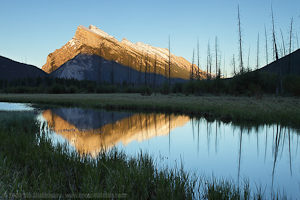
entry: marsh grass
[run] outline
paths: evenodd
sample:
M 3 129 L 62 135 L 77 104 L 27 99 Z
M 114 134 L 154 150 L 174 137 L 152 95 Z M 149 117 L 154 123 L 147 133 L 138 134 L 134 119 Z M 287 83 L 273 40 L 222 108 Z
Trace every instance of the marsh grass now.
M 149 111 L 168 112 L 218 118 L 222 120 L 239 121 L 249 121 L 264 124 L 276 123 L 300 128 L 300 103 L 299 98 L 291 97 L 267 96 L 260 99 L 253 97 L 216 96 L 212 96 L 208 95 L 204 96 L 187 96 L 180 94 L 171 94 L 167 95 L 153 94 L 149 96 L 143 96 L 139 94 L 119 94 L 33 94 L 0 94 L 0 101 L 15 102 L 32 103 L 53 105 L 68 106 L 86 107 L 113 110 L 126 109 L 132 111 Z
M 35 197 L 76 198 L 85 195 L 107 197 L 117 199 L 125 198 L 130 199 L 266 199 L 263 188 L 258 186 L 256 191 L 250 191 L 249 181 L 245 180 L 241 186 L 235 184 L 233 180 L 212 177 L 207 179 L 204 175 L 199 177 L 195 174 L 185 172 L 182 165 L 172 169 L 165 165 L 160 166 L 157 160 L 141 151 L 138 156 L 132 157 L 127 156 L 124 152 L 116 149 L 108 151 L 102 150 L 94 160 L 88 155 L 81 156 L 74 151 L 71 151 L 66 144 L 54 144 L 47 136 L 46 129 L 47 125 L 43 123 L 42 128 L 33 114 L 29 113 L 14 113 L 0 112 L 0 197 L 5 198 L 30 198 Z M 271 199 L 287 199 L 284 192 L 277 191 L 271 194 Z
M 251 191 L 250 184 L 248 179 L 244 179 L 240 185 L 235 183 L 232 179 L 224 178 L 216 178 L 213 174 L 211 178 L 209 178 L 204 175 L 199 179 L 198 195 L 201 195 L 197 198 L 199 199 L 220 200 L 218 199 L 227 200 L 253 200 L 259 200 L 268 199 L 275 200 L 284 199 L 288 199 L 286 194 L 282 191 L 278 190 L 276 192 L 272 191 L 270 195 L 266 195 L 265 190 L 267 189 L 261 186 L 257 186 L 253 191 Z
M 127 197 L 131 199 L 166 199 L 170 198 L 179 199 L 193 199 L 193 188 L 195 180 L 191 179 L 188 174 L 182 170 L 170 169 L 159 170 L 154 159 L 142 152 L 137 157 L 128 157 L 121 151 L 114 149 L 107 152 L 101 151 L 96 159 L 92 159 L 87 155 L 81 157 L 74 152 L 70 152 L 66 145 L 53 145 L 51 140 L 46 137 L 45 133 L 39 134 L 40 129 L 34 116 L 29 114 L 14 114 L 0 113 L 0 144 L 1 148 L 0 155 L 1 162 L 0 167 L 0 196 L 5 197 L 3 198 L 20 196 L 30 198 L 34 194 L 59 194 L 61 198 L 67 196 L 76 197 L 80 194 L 113 194 L 120 198 Z

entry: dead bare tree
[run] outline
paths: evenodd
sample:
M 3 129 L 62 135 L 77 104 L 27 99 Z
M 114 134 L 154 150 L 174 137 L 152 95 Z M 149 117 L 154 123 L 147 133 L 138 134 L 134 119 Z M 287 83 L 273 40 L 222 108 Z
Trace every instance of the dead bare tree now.
M 147 50 L 147 54 L 145 66 L 145 85 L 147 85 L 147 74 L 148 60 L 148 52 Z
M 157 59 L 157 55 L 155 54 L 154 70 L 153 79 L 153 86 L 155 92 L 156 86 L 156 71 Z M 156 91 L 155 94 L 156 96 Z
M 166 63 L 164 63 L 165 71 L 165 80 L 167 83 L 167 70 Z
M 160 71 L 162 67 L 163 66 L 159 66 L 158 70 L 159 69 L 158 74 L 158 78 L 157 81 L 159 85 L 160 83 L 160 76 L 161 78 L 160 74 L 161 75 Z
M 193 67 L 194 63 L 194 48 L 193 50 L 192 63 L 190 73 L 191 71 L 190 78 L 191 82 L 194 78 L 193 68 L 195 67 Z
M 209 57 L 207 54 L 207 58 L 206 69 L 206 78 L 208 81 L 209 77 Z
M 131 67 L 129 67 L 129 71 L 130 69 L 129 74 L 129 84 L 132 85 L 131 82 L 131 73 L 133 66 L 132 56 L 130 56 L 130 63 Z
M 209 63 L 210 75 L 210 79 L 212 79 L 212 58 L 210 54 L 210 56 L 209 59 L 210 57 Z
M 169 88 L 170 86 L 170 82 L 171 80 L 170 81 L 171 75 L 171 68 L 170 70 L 171 66 L 171 59 L 170 46 L 170 35 L 169 37 L 169 64 L 168 62 L 169 66 Z
M 101 79 L 101 66 L 102 62 L 101 64 L 102 60 L 102 42 L 100 43 L 99 52 L 100 59 L 99 62 L 99 66 L 98 81 L 98 87 L 100 85 Z
M 220 51 L 219 57 L 218 66 L 218 70 L 217 77 L 220 78 L 221 78 L 221 60 L 222 58 L 221 57 L 222 55 Z
M 283 93 L 282 79 L 281 74 L 281 68 L 279 67 L 278 58 L 279 60 L 278 56 L 278 52 L 276 43 L 276 39 L 275 28 L 274 20 L 273 9 L 271 5 L 271 11 L 272 23 L 272 27 L 273 43 L 273 47 L 274 51 L 273 53 L 275 56 L 276 60 L 277 76 L 276 93 L 277 95 L 279 91 L 279 86 L 281 90 L 281 93 Z
M 283 56 L 282 57 L 286 55 L 285 48 L 285 46 L 283 34 L 281 29 L 280 28 L 282 40 L 283 45 L 282 43 L 283 47 L 282 46 L 283 49 Z
M 130 82 L 130 63 L 131 65 L 130 60 L 130 56 L 128 51 L 127 56 L 127 60 L 128 58 L 127 62 L 128 70 L 128 76 L 127 74 L 128 78 L 128 85 Z
M 272 29 L 273 43 L 274 52 L 276 60 L 278 60 L 278 54 L 276 42 L 276 39 L 275 34 L 276 36 L 275 31 L 275 26 L 274 21 L 273 10 L 271 6 L 272 25 Z
M 297 31 L 296 33 L 296 37 L 297 45 L 297 49 L 299 49 L 299 45 Z
M 240 67 L 240 73 L 242 74 L 244 73 L 243 60 L 242 45 L 242 31 L 241 26 L 240 15 L 239 4 L 238 6 L 238 29 L 239 35 L 238 39 L 239 47 L 239 51 Z
M 112 65 L 111 70 L 111 84 L 114 85 L 114 69 L 113 62 L 114 62 L 112 58 L 111 63 L 111 67 Z
M 237 75 L 236 74 L 236 67 L 235 58 L 234 53 L 231 61 L 231 65 L 233 66 L 233 76 Z
M 247 70 L 249 73 L 250 69 L 250 45 L 249 45 L 248 58 Z
M 219 49 L 218 44 L 218 38 L 219 37 L 215 36 L 215 54 L 216 58 L 215 56 L 216 68 L 216 72 L 215 70 L 217 76 L 218 72 L 218 47 Z
M 223 71 L 223 77 L 227 77 L 227 71 L 225 69 L 225 51 L 224 53 L 224 58 Z
M 264 26 L 265 32 L 265 43 L 266 51 L 265 49 L 266 55 L 266 66 L 268 63 L 268 46 L 267 37 L 266 26 Z
M 293 23 L 293 16 L 291 19 L 290 37 L 289 38 L 289 57 L 288 61 L 289 59 L 288 64 L 288 73 L 290 74 L 291 69 L 290 62 L 291 64 L 290 60 L 291 58 L 290 57 L 292 56 L 290 56 L 292 49 L 292 37 Z
M 200 80 L 200 58 L 199 45 L 199 41 L 197 36 L 197 58 L 198 62 L 197 65 L 198 63 L 197 67 L 198 65 L 197 75 L 197 79 Z
M 293 24 L 293 18 L 292 16 L 291 21 L 290 35 L 289 40 L 289 54 L 291 54 L 292 48 L 292 38 Z
M 208 40 L 207 53 L 207 79 L 211 79 L 211 57 L 210 48 L 210 44 Z
M 260 68 L 259 67 L 259 34 L 258 32 L 257 45 L 257 56 L 256 69 Z
M 276 42 L 275 35 L 275 27 L 274 23 L 273 10 L 272 5 L 271 7 L 271 11 L 272 27 L 272 36 L 273 46 L 272 44 L 273 50 L 273 58 L 274 62 L 276 59 L 276 55 L 278 59 L 278 55 L 276 43 L 275 40 Z M 277 56 L 276 54 L 277 52 Z
M 148 84 L 150 87 L 151 83 L 151 58 L 149 55 L 148 60 L 148 71 L 147 76 Z
M 143 56 L 143 52 L 142 52 L 140 64 L 139 69 L 139 87 L 141 83 L 141 72 L 142 66 Z

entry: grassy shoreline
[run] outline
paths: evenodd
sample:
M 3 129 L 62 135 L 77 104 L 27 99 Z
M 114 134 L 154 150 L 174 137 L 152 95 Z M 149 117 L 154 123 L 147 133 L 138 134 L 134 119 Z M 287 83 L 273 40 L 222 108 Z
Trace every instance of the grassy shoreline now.
M 30 113 L 0 113 L 0 158 L 0 198 L 31 198 L 39 196 L 41 198 L 49 197 L 62 198 L 74 198 L 86 195 L 98 195 L 98 197 L 120 199 L 166 199 L 171 196 L 175 199 L 193 199 L 194 194 L 193 192 L 195 180 L 182 170 L 178 169 L 166 169 L 162 170 L 158 169 L 157 164 L 151 157 L 142 152 L 135 157 L 128 156 L 122 151 L 116 149 L 100 152 L 96 158 L 92 159 L 88 156 L 81 156 L 75 153 L 69 152 L 66 145 L 53 145 L 52 141 L 47 137 L 47 132 L 44 131 L 40 132 L 40 128 L 34 115 Z
M 250 121 L 258 123 L 278 123 L 285 125 L 296 127 L 300 127 L 300 99 L 293 97 L 267 96 L 260 100 L 252 97 L 217 96 L 186 96 L 174 94 L 170 95 L 153 94 L 150 96 L 143 96 L 139 94 L 123 94 L 117 93 L 119 94 L 0 94 L 0 101 L 7 102 L 34 103 L 38 104 L 55 105 L 71 107 L 81 107 L 113 110 L 120 109 L 125 109 L 144 111 L 171 112 L 181 114 L 195 115 L 218 118 L 222 120 L 231 121 Z
M 14 112 L 8 113 L 0 113 L 0 164 L 0 198 L 66 198 L 93 197 L 123 199 L 265 199 L 264 194 L 259 188 L 255 191 L 251 191 L 248 179 L 241 186 L 236 185 L 232 179 L 214 178 L 216 177 L 209 178 L 204 175 L 199 177 L 191 172 L 186 172 L 182 167 L 173 169 L 168 167 L 158 168 L 158 161 L 142 151 L 137 156 L 133 157 L 128 156 L 122 151 L 115 149 L 108 152 L 104 151 L 99 153 L 97 159 L 91 159 L 87 156 L 80 157 L 79 154 L 69 152 L 66 145 L 53 145 L 52 141 L 47 137 L 47 132 L 44 128 L 40 128 L 35 117 L 32 113 L 19 113 Z M 271 199 L 287 199 L 285 194 L 282 196 L 279 190 L 271 192 Z

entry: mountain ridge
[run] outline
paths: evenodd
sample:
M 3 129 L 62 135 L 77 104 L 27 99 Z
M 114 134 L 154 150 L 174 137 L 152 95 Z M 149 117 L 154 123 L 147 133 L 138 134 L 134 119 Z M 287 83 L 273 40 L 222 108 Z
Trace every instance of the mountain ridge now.
M 275 73 L 275 74 L 279 73 L 279 69 L 282 76 L 283 75 L 300 75 L 300 49 L 297 49 L 289 54 L 282 57 L 270 63 L 259 69 L 257 70 L 259 71 L 263 71 L 271 73 Z
M 163 71 L 162 75 L 168 76 L 169 66 L 169 50 L 165 48 L 155 47 L 138 41 L 135 45 L 125 38 L 120 42 L 114 37 L 92 25 L 87 28 L 81 25 L 77 29 L 74 37 L 63 46 L 48 55 L 46 64 L 42 68 L 45 72 L 50 73 L 52 72 L 79 54 L 97 55 L 107 60 L 112 60 L 124 66 L 129 66 L 141 72 L 153 73 L 157 73 L 156 69 L 154 65 L 156 59 L 156 67 Z M 170 52 L 170 66 L 171 78 L 180 78 L 186 80 L 190 79 L 190 71 L 192 64 L 182 57 L 178 57 Z M 203 80 L 206 77 L 206 73 L 199 68 L 200 76 Z M 193 64 L 194 71 L 198 71 L 198 67 Z
M 1 56 L 0 57 L 0 80 L 6 80 L 10 81 L 14 79 L 31 77 L 32 78 L 40 77 L 44 78 L 45 77 L 49 75 L 39 68 L 35 66 L 23 63 L 18 62 L 8 58 Z

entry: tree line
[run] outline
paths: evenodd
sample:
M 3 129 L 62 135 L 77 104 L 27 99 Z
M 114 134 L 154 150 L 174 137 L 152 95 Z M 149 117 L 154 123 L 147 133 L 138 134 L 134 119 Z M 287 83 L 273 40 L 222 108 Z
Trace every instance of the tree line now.
M 185 95 L 207 95 L 205 94 L 222 95 L 249 96 L 254 96 L 258 98 L 262 98 L 263 94 L 276 94 L 277 82 L 278 74 L 261 71 L 253 71 L 228 79 L 223 79 L 219 77 L 211 80 L 191 80 L 184 82 L 176 82 L 172 85 L 167 82 L 154 88 L 152 84 L 148 85 L 135 86 L 125 81 L 122 83 L 116 83 L 113 85 L 108 82 L 101 82 L 100 85 L 97 81 L 69 79 L 44 77 L 16 79 L 11 81 L 5 80 L 0 80 L 0 93 L 69 93 L 139 93 L 143 95 L 150 95 L 159 93 L 163 95 L 173 93 Z M 296 75 L 286 75 L 281 77 L 285 89 L 282 95 L 293 96 L 300 96 L 300 76 Z

